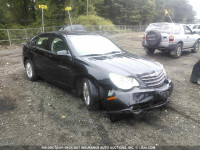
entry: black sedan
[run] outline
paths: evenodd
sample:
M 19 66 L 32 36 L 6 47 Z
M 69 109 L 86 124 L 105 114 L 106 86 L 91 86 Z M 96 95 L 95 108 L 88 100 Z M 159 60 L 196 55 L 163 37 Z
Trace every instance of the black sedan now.
M 23 61 L 28 78 L 32 81 L 36 80 L 39 76 L 49 80 L 62 86 L 74 89 L 77 95 L 83 97 L 86 106 L 88 110 L 97 110 L 100 106 L 111 114 L 116 113 L 128 112 L 138 114 L 144 110 L 159 107 L 165 105 L 170 99 L 169 97 L 173 89 L 173 85 L 170 79 L 169 80 L 163 67 L 160 63 L 137 56 L 122 49 L 109 39 L 105 37 L 95 34 L 81 33 L 52 32 L 54 33 L 47 33 L 41 34 L 35 37 L 23 47 Z

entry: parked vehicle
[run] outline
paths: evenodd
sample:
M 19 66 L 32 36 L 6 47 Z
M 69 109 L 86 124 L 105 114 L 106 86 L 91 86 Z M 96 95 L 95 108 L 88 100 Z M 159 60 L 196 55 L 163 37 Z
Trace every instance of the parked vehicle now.
M 194 65 L 190 80 L 191 82 L 196 83 L 200 85 L 200 60 Z
M 85 27 L 79 24 L 75 24 L 73 25 L 66 25 L 62 27 L 59 31 L 70 31 L 68 32 L 73 31 L 86 32 L 86 29 L 84 28 Z
M 55 33 L 47 33 L 41 34 L 33 38 L 30 42 L 23 46 L 23 61 L 28 79 L 32 81 L 36 80 L 39 75 L 46 79 L 65 87 L 68 87 L 75 90 L 78 96 L 83 96 L 83 99 L 88 110 L 96 110 L 101 106 L 111 114 L 114 113 L 129 112 L 137 114 L 147 109 L 160 107 L 166 104 L 170 99 L 169 97 L 172 91 L 173 85 L 171 81 L 167 76 L 163 67 L 160 63 L 137 56 L 122 49 L 110 40 L 107 38 L 96 34 L 82 33 L 53 32 Z
M 196 27 L 196 24 L 188 24 L 188 26 L 190 27 L 191 31 L 195 25 Z
M 200 48 L 200 36 L 196 34 L 194 34 L 188 26 L 183 24 L 167 23 L 151 23 L 147 28 L 144 34 L 142 44 L 147 54 L 152 55 L 155 51 L 155 49 L 157 49 L 164 52 L 168 52 L 175 58 L 179 58 L 181 55 L 183 50 L 190 50 L 194 53 L 198 52 Z

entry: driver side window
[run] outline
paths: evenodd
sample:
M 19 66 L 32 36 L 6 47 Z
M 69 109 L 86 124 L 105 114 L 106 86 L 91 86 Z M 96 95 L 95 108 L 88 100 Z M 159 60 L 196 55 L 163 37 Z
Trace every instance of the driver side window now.
M 185 26 L 184 27 L 185 34 L 192 34 L 192 33 L 189 27 Z
M 68 51 L 69 49 L 66 43 L 63 39 L 59 38 L 58 39 L 57 37 L 53 39 L 51 46 L 51 51 L 54 53 L 58 53 L 56 52 L 64 50 Z

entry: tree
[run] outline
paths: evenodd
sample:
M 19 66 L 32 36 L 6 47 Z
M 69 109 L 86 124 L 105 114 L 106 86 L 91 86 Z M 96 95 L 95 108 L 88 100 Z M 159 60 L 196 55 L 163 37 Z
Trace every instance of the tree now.
M 89 0 L 89 15 L 97 15 L 109 20 L 118 25 L 136 25 L 148 24 L 152 22 L 170 22 L 169 16 L 164 16 L 164 10 L 167 9 L 172 18 L 174 22 L 187 23 L 192 23 L 194 20 L 195 13 L 192 7 L 188 2 L 188 0 L 126 0 Z M 0 23 L 5 27 L 9 25 L 12 26 L 16 24 L 24 26 L 37 26 L 37 27 L 41 25 L 41 11 L 38 7 L 39 4 L 47 5 L 48 9 L 44 11 L 45 21 L 45 26 L 50 26 L 54 25 L 59 26 L 65 24 L 69 24 L 68 13 L 63 9 L 67 6 L 71 6 L 73 11 L 70 11 L 72 19 L 72 21 L 80 16 L 86 16 L 87 12 L 87 0 L 36 0 L 36 3 L 32 0 L 0 0 Z M 82 17 L 91 21 L 96 17 Z

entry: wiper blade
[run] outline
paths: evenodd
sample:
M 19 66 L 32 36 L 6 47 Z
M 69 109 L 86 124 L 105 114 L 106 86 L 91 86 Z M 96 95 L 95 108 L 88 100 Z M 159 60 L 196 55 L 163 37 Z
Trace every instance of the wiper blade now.
M 120 51 L 115 51 L 111 52 L 105 54 L 110 54 L 121 53 Z
M 82 55 L 83 56 L 95 56 L 104 55 L 117 53 L 122 53 L 118 51 L 114 51 L 112 52 L 111 52 L 103 54 L 94 54 Z
M 87 55 L 81 55 L 84 56 L 97 56 L 102 54 L 89 54 Z

